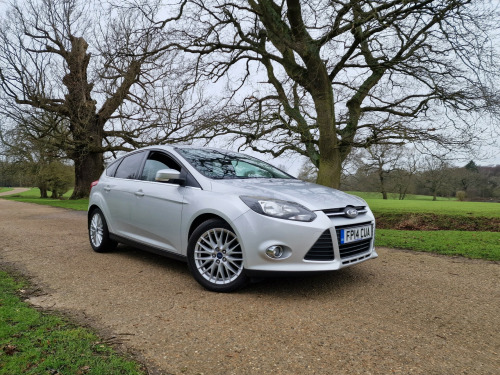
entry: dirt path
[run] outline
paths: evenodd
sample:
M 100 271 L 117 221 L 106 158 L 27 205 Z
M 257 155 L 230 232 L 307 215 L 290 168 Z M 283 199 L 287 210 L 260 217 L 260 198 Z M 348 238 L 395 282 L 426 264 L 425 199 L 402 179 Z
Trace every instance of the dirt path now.
M 30 190 L 29 188 L 12 188 L 13 190 L 8 191 L 0 193 L 0 196 L 5 196 L 17 194 Z
M 387 374 L 497 374 L 500 367 L 500 264 L 443 257 L 379 248 L 380 258 L 339 272 L 304 278 L 266 280 L 233 294 L 217 294 L 204 291 L 190 276 L 185 264 L 121 246 L 112 254 L 97 254 L 92 251 L 87 240 L 85 213 L 8 201 L 0 200 L 0 261 L 31 276 L 46 294 L 31 299 L 33 303 L 44 307 L 66 311 L 92 324 L 106 335 L 115 337 L 162 374 Z

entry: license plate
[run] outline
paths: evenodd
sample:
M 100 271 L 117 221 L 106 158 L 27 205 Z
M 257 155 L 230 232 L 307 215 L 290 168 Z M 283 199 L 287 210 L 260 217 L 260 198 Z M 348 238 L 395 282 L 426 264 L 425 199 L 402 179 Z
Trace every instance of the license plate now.
M 372 237 L 372 225 L 363 226 L 345 229 L 340 229 L 340 243 L 343 244 L 349 243 L 362 240 L 367 239 Z

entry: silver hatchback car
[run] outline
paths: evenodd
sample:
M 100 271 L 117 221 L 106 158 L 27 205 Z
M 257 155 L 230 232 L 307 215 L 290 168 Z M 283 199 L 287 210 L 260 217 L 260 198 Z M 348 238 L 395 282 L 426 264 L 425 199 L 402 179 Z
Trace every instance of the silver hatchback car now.
M 298 180 L 271 165 L 249 155 L 216 149 L 185 146 L 152 146 L 129 153 L 110 164 L 99 179 L 92 184 L 88 213 L 88 227 L 91 246 L 97 252 L 112 250 L 119 242 L 160 254 L 186 260 L 195 279 L 207 289 L 220 292 L 229 292 L 244 286 L 251 277 L 285 273 L 313 272 L 337 270 L 378 256 L 374 247 L 375 222 L 373 214 L 363 199 L 326 187 Z

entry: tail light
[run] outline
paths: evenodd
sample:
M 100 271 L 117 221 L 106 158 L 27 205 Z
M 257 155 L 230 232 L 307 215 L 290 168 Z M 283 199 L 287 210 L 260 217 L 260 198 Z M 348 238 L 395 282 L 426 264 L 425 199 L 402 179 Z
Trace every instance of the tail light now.
M 90 190 L 92 190 L 92 188 L 98 184 L 99 180 L 95 180 L 97 181 L 93 181 L 90 186 Z

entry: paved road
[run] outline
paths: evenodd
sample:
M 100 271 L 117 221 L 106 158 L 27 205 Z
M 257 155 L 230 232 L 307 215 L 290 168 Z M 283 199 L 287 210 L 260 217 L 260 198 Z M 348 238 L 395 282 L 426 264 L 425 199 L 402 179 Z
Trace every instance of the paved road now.
M 153 373 L 164 374 L 493 374 L 498 375 L 500 366 L 500 265 L 496 263 L 443 257 L 379 248 L 380 258 L 338 272 L 305 278 L 266 280 L 233 294 L 218 294 L 205 291 L 192 279 L 185 264 L 120 246 L 115 253 L 97 254 L 92 251 L 87 241 L 85 213 L 9 201 L 0 200 L 0 262 L 32 277 L 46 294 L 31 298 L 31 302 L 40 306 L 64 311 L 100 330 L 105 337 L 112 337 L 147 363 Z

